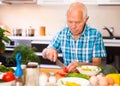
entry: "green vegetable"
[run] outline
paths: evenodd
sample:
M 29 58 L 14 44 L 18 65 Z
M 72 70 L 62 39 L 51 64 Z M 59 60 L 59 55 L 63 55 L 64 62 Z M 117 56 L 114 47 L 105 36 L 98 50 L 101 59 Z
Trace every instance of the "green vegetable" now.
M 120 73 L 118 71 L 114 66 L 110 65 L 106 65 L 102 67 L 102 73 L 105 75 L 112 73 Z
M 74 77 L 83 78 L 88 80 L 89 78 L 89 76 L 85 74 L 75 73 L 77 72 L 71 72 L 73 73 L 69 73 L 65 76 L 68 77 Z
M 14 72 L 14 69 L 9 67 L 3 66 L 5 65 L 0 65 L 0 72 L 4 72 L 2 73 L 9 71 Z
M 0 81 L 0 82 L 4 82 L 1 78 Z

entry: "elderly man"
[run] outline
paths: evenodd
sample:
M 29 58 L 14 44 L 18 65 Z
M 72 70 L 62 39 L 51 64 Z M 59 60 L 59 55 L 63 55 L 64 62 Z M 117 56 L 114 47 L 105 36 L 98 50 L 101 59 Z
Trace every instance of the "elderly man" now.
M 104 44 L 101 33 L 98 30 L 87 25 L 86 23 L 89 18 L 89 16 L 87 14 L 87 9 L 85 5 L 79 2 L 75 2 L 71 4 L 67 12 L 67 23 L 68 27 L 66 27 L 59 32 L 58 33 L 53 39 L 47 48 L 44 49 L 42 53 L 43 54 L 43 58 L 46 58 L 50 60 L 51 61 L 55 62 L 58 56 L 58 54 L 61 50 L 62 54 L 62 55 L 64 62 L 64 63 L 67 67 L 68 72 L 72 72 L 75 71 L 77 66 L 80 65 L 86 64 L 95 65 L 101 65 L 101 59 L 102 57 L 106 57 L 106 51 L 104 45 Z

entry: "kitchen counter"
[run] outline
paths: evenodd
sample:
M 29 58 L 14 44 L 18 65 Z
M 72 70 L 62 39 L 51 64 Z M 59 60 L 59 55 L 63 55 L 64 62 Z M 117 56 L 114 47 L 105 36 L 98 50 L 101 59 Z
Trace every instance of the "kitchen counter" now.
M 105 46 L 116 47 L 120 47 L 120 40 L 116 39 L 103 39 Z
M 27 40 L 32 42 L 30 43 L 38 44 L 43 43 L 41 44 L 45 43 L 43 44 L 48 44 L 52 38 L 54 36 L 36 36 L 32 37 L 18 36 L 10 36 L 8 37 L 12 40 Z M 105 44 L 105 46 L 116 47 L 120 47 L 120 40 L 118 39 L 103 39 L 103 40 Z

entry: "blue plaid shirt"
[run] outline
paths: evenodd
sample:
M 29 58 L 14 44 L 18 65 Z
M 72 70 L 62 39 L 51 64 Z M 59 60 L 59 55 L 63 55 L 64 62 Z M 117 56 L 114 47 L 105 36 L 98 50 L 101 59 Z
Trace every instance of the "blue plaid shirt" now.
M 68 27 L 65 28 L 58 33 L 57 36 L 55 36 L 51 42 L 48 47 L 52 47 L 56 49 L 57 49 L 58 52 L 62 52 L 62 56 L 64 60 L 64 64 L 67 65 L 73 61 L 84 62 L 89 63 L 87 62 L 92 62 L 92 58 L 95 57 L 99 58 L 104 57 L 106 57 L 106 52 L 104 44 L 101 33 L 97 30 L 94 28 L 89 27 L 91 26 L 86 25 L 83 32 L 77 40 L 74 40 L 74 39 Z

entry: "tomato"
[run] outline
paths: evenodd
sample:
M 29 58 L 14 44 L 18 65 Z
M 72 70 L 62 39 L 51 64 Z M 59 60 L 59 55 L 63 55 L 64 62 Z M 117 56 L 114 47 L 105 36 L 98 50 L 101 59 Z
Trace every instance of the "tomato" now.
M 57 75 L 58 74 L 61 76 L 66 76 L 67 73 L 62 70 L 57 71 Z
M 57 71 L 57 75 L 58 74 L 62 76 L 66 76 L 68 72 L 67 69 L 67 67 L 63 67 L 62 70 Z
M 67 67 L 63 67 L 62 70 L 67 73 L 68 72 Z
M 15 76 L 13 72 L 7 72 L 3 75 L 2 79 L 3 81 L 8 82 L 14 80 L 15 80 Z

